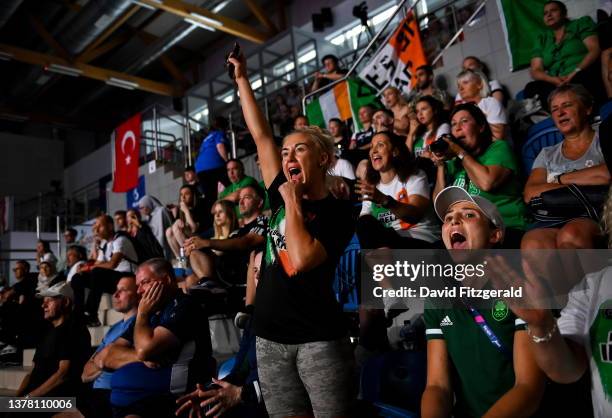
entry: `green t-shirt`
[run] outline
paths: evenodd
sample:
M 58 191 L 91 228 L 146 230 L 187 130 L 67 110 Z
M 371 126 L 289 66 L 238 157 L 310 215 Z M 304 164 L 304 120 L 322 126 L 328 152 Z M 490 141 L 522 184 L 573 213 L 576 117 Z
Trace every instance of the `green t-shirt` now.
M 246 175 L 243 179 L 236 183 L 232 183 L 223 190 L 219 195 L 219 199 L 223 199 L 230 194 L 238 190 L 247 186 L 254 185 L 258 184 L 254 178 Z
M 584 44 L 584 39 L 590 36 L 597 35 L 596 26 L 593 20 L 588 16 L 584 16 L 578 19 L 568 21 L 565 26 L 565 35 L 561 42 L 557 45 L 555 42 L 554 32 L 549 29 L 543 32 L 537 37 L 535 45 L 532 52 L 532 58 L 538 57 L 542 58 L 545 71 L 552 76 L 565 76 L 573 72 L 583 59 L 588 52 L 588 50 Z
M 470 417 L 481 417 L 494 403 L 515 385 L 515 375 L 511 356 L 515 332 L 525 330 L 525 322 L 513 315 L 505 302 L 501 299 L 496 301 L 493 308 L 478 310 L 493 332 L 501 341 L 508 354 L 495 347 L 466 308 L 448 309 L 433 309 L 430 301 L 426 302 L 424 317 L 427 340 L 444 339 L 452 365 L 450 372 L 453 391 L 456 399 L 452 415 L 457 418 Z
M 461 187 L 467 190 L 469 194 L 474 196 L 478 195 L 487 199 L 496 205 L 504 221 L 505 227 L 510 228 L 525 229 L 526 225 L 525 215 L 526 213 L 526 207 L 522 198 L 522 188 L 519 183 L 517 174 L 518 170 L 518 166 L 512 150 L 509 144 L 503 140 L 498 140 L 491 143 L 484 153 L 477 157 L 476 159 L 480 164 L 488 166 L 501 166 L 512 171 L 510 177 L 501 185 L 491 192 L 485 192 L 478 188 L 469 178 L 459 159 L 455 159 L 446 165 L 448 173 L 452 180 L 452 185 Z

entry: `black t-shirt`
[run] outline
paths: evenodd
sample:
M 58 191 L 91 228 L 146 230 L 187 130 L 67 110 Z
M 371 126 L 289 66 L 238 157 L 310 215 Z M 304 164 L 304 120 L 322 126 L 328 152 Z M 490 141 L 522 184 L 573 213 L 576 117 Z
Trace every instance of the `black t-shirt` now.
M 223 281 L 233 284 L 245 284 L 251 250 L 263 249 L 263 245 L 245 250 L 226 251 L 221 255 L 217 257 L 217 269 Z M 256 234 L 261 236 L 265 236 L 267 229 L 268 217 L 261 215 L 230 234 L 229 238 L 240 238 L 250 234 Z
M 85 364 L 91 354 L 91 338 L 88 330 L 83 322 L 73 319 L 69 319 L 57 327 L 49 327 L 38 345 L 33 359 L 34 365 L 26 393 L 38 387 L 58 371 L 60 360 L 70 360 L 70 366 L 67 380 L 44 396 L 76 396 L 81 383 L 80 377 Z
M 35 275 L 28 275 L 21 280 L 15 283 L 12 287 L 14 291 L 16 296 L 18 297 L 23 295 L 27 301 L 33 300 L 35 296 L 37 283 L 37 279 Z M 40 305 L 40 300 L 38 302 Z
M 345 336 L 347 329 L 340 305 L 337 303 L 332 287 L 337 263 L 354 232 L 354 222 L 351 212 L 351 202 L 334 199 L 331 195 L 321 200 L 315 201 L 303 200 L 302 207 L 306 228 L 312 237 L 319 241 L 326 250 L 327 258 L 325 262 L 309 271 L 301 273 L 295 272 L 286 249 L 285 230 L 285 211 L 284 202 L 277 188 L 287 181 L 282 171 L 276 177 L 268 190 L 271 208 L 273 214 L 269 221 L 263 272 L 257 290 L 257 316 L 255 320 L 256 335 L 269 340 L 284 344 L 298 344 L 316 341 L 329 341 Z
M 368 144 L 370 143 L 375 132 L 374 133 L 374 128 L 371 126 L 369 129 L 357 132 L 354 136 L 355 141 L 358 148 Z

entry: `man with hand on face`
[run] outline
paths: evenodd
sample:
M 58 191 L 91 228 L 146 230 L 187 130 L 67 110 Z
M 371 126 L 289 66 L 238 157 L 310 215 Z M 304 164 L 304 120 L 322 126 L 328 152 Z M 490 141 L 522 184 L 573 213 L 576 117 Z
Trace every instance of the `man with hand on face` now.
M 173 268 L 168 261 L 158 258 L 142 263 L 136 273 L 137 294 L 141 297 L 134 324 L 115 341 L 97 355 L 95 361 L 100 368 L 115 370 L 111 379 L 111 400 L 114 418 L 132 417 L 153 418 L 174 416 L 176 398 L 193 389 L 196 382 L 209 382 L 215 367 L 211 356 L 212 350 L 207 316 L 199 304 L 178 289 Z
M 475 309 L 468 300 L 457 299 L 454 308 L 436 308 L 431 300 L 426 301 L 425 318 L 427 345 L 427 384 L 421 400 L 421 412 L 423 417 L 448 417 L 452 416 L 469 417 L 531 416 L 538 409 L 544 390 L 544 376 L 538 367 L 529 346 L 529 338 L 525 329 L 525 322 L 513 315 L 503 300 L 495 301 L 495 309 L 503 314 L 494 316 L 491 309 Z M 503 240 L 505 230 L 503 221 L 496 206 L 486 199 L 479 196 L 470 196 L 463 188 L 452 186 L 441 191 L 433 204 L 437 214 L 443 222 L 442 236 L 445 247 L 450 250 L 483 250 L 492 248 Z
M 93 381 L 93 390 L 89 402 L 89 409 L 86 415 L 89 418 L 106 418 L 112 416 L 112 408 L 110 402 L 111 384 L 112 372 L 104 369 L 101 359 L 107 355 L 110 345 L 115 341 L 129 328 L 133 326 L 135 320 L 138 307 L 139 296 L 137 292 L 135 277 L 132 275 L 126 275 L 119 280 L 116 291 L 113 295 L 113 309 L 123 315 L 123 318 L 112 326 L 104 337 L 97 350 L 85 365 L 81 377 L 82 381 L 86 383 Z

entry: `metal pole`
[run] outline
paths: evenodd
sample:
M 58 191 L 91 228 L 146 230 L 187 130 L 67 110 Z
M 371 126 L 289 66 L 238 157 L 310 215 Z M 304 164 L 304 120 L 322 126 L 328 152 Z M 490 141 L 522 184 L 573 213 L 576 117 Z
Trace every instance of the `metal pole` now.
M 187 157 L 186 161 L 188 166 L 192 165 L 191 145 L 190 128 L 188 99 L 189 98 L 185 97 L 185 106 L 184 104 L 185 111 L 185 131 L 184 136 L 185 138 L 183 142 L 183 153 L 185 153 L 185 143 L 187 147 Z
M 37 216 L 36 217 L 36 233 L 37 239 L 40 239 L 41 233 L 41 216 L 39 215 Z
M 57 251 L 58 257 L 62 258 L 61 257 L 61 250 L 60 231 L 60 217 L 58 214 L 56 217 L 56 231 L 57 247 Z
M 155 105 L 153 108 L 153 123 L 154 143 L 154 151 L 155 161 L 159 160 L 158 149 L 158 139 L 157 118 L 157 108 Z
M 477 8 L 466 22 L 455 34 L 442 50 L 440 52 L 432 62 L 433 67 L 441 59 L 443 54 L 455 41 L 463 32 L 465 27 L 472 21 L 475 17 L 484 7 L 487 1 L 488 0 L 483 0 L 481 4 Z
M 304 96 L 302 100 L 302 105 L 303 113 L 306 114 L 306 100 L 311 97 L 323 91 L 325 91 L 338 84 L 345 81 L 350 76 L 365 57 L 365 56 L 389 25 L 393 19 L 401 10 L 404 5 L 408 0 L 402 0 L 393 14 L 386 22 L 379 32 L 373 38 L 355 61 L 346 74 L 346 75 L 339 79 L 330 83 L 325 86 L 314 91 Z M 418 0 L 410 6 L 408 12 L 413 9 L 422 0 Z
M 231 149 L 232 158 L 237 158 L 236 141 L 236 139 L 233 127 L 232 117 L 232 113 L 230 111 L 229 116 L 229 127 L 230 131 Z

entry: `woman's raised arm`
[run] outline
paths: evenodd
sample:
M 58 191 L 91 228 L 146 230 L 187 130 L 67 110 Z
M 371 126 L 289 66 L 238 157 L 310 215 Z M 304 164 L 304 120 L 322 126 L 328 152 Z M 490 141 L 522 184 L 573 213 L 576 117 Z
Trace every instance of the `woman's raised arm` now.
M 269 187 L 281 169 L 281 162 L 280 155 L 273 138 L 272 132 L 267 121 L 258 106 L 246 72 L 245 57 L 242 55 L 238 58 L 229 57 L 228 61 L 232 63 L 235 68 L 234 73 L 240 97 L 243 114 L 249 130 L 256 144 L 259 159 L 263 178 L 265 186 Z

